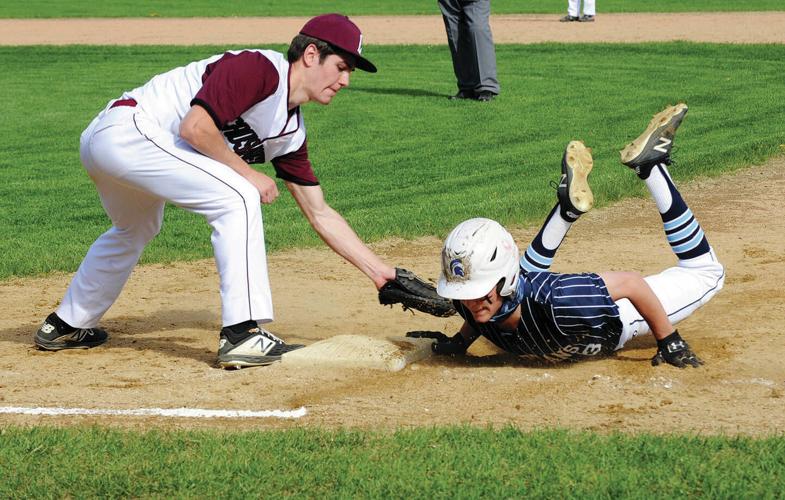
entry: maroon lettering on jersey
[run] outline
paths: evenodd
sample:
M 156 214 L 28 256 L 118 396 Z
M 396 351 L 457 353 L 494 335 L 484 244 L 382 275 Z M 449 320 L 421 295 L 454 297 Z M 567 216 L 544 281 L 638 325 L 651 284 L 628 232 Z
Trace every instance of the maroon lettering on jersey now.
M 203 85 L 190 104 L 198 104 L 206 109 L 220 130 L 227 124 L 235 120 L 250 108 L 273 94 L 279 86 L 279 74 L 272 62 L 259 52 L 244 51 L 237 54 L 226 53 L 221 58 L 207 66 L 202 78 Z
M 308 159 L 307 144 L 307 139 L 298 150 L 273 159 L 272 163 L 276 171 L 276 176 L 282 179 L 301 185 L 319 185 L 319 181 L 314 174 L 310 160 Z

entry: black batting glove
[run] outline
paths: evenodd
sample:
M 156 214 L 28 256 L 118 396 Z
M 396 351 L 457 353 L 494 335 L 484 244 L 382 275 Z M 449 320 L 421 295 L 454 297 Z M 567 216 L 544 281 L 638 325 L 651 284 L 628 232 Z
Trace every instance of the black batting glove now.
M 651 359 L 652 366 L 657 366 L 663 363 L 667 363 L 680 368 L 684 368 L 689 365 L 696 368 L 704 364 L 691 350 L 687 342 L 682 339 L 677 331 L 675 331 L 665 338 L 657 341 L 658 347 L 658 353 Z
M 465 354 L 468 347 L 463 337 L 460 333 L 456 333 L 453 337 L 449 337 L 442 332 L 434 331 L 411 331 L 406 333 L 406 337 L 415 338 L 427 338 L 436 340 L 431 346 L 434 353 L 440 355 L 448 355 Z

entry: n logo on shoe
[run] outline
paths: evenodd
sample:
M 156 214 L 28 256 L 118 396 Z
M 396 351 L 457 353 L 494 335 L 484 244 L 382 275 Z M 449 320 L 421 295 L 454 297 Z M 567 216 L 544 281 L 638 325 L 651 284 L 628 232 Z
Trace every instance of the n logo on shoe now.
M 72 339 L 78 342 L 80 342 L 84 340 L 87 336 L 92 335 L 92 330 L 88 329 L 80 329 L 76 331 L 71 335 Z
M 672 141 L 664 137 L 659 137 L 660 144 L 657 145 L 653 147 L 653 149 L 659 152 L 664 153 L 668 153 L 667 147 L 671 144 Z

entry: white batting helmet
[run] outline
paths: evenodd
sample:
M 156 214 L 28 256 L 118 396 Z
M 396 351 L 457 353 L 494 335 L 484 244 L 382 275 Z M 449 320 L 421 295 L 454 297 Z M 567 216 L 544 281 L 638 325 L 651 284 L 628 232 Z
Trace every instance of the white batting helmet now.
M 486 218 L 474 218 L 465 221 L 456 226 L 446 239 L 442 251 L 442 268 L 437 287 L 438 294 L 448 299 L 467 300 L 481 298 L 495 287 L 499 281 L 503 280 L 500 295 L 508 296 L 516 289 L 519 273 L 519 250 L 509 232 L 497 222 Z

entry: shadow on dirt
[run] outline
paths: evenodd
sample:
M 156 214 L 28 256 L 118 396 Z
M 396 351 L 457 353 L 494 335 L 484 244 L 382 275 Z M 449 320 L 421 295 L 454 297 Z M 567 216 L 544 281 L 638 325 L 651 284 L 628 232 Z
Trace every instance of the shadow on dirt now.
M 141 351 L 156 351 L 172 357 L 203 361 L 211 365 L 215 365 L 220 319 L 213 313 L 205 311 L 181 310 L 161 310 L 145 316 L 118 316 L 102 322 L 100 326 L 108 332 L 109 338 L 106 344 L 93 348 L 97 350 L 112 349 L 131 349 Z M 33 337 L 40 323 L 29 323 L 0 330 L 0 342 L 10 342 L 19 344 L 27 348 L 34 349 Z M 212 347 L 208 349 L 204 348 L 205 338 Z M 47 351 L 39 351 L 43 356 Z
M 609 356 L 602 356 L 586 357 L 578 361 L 552 362 L 541 359 L 521 357 L 510 353 L 502 352 L 486 355 L 444 356 L 434 356 L 425 361 L 420 362 L 434 366 L 457 367 L 515 367 L 561 369 L 569 368 L 576 363 L 585 364 L 610 359 L 626 362 L 636 362 L 649 361 L 656 351 L 656 342 L 652 336 L 648 335 L 643 337 L 636 338 L 627 343 L 625 348 Z

